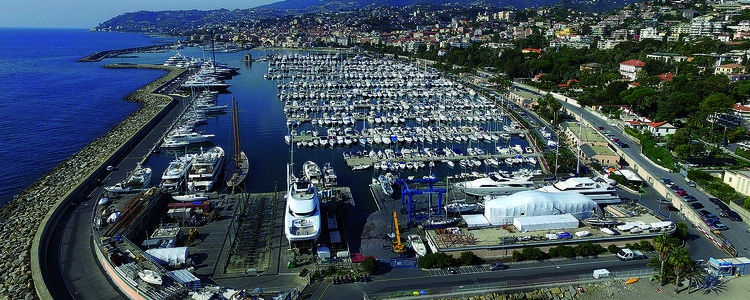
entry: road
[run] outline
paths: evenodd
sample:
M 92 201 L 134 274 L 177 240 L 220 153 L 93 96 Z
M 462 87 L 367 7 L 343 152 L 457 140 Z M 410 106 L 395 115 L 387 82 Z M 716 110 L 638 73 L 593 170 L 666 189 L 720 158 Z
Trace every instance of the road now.
M 370 295 L 396 292 L 428 290 L 441 292 L 445 293 L 462 289 L 470 289 L 474 285 L 490 286 L 497 288 L 507 286 L 539 284 L 578 280 L 585 278 L 596 269 L 605 268 L 612 272 L 623 272 L 650 269 L 645 266 L 647 260 L 621 261 L 613 256 L 595 258 L 580 258 L 571 260 L 517 263 L 511 264 L 509 269 L 500 271 L 488 271 L 486 267 L 480 268 L 470 266 L 461 268 L 458 274 L 448 274 L 444 272 L 426 272 L 415 268 L 401 269 L 395 274 L 387 276 L 377 276 L 372 282 L 336 285 L 325 283 L 316 290 L 310 299 L 359 299 L 365 294 Z
M 59 219 L 68 221 L 58 223 L 55 229 L 55 235 L 60 239 L 53 239 L 46 250 L 47 264 L 43 270 L 47 286 L 54 299 L 122 299 L 123 297 L 104 273 L 96 259 L 91 238 L 91 226 L 93 206 L 103 191 L 103 187 L 112 185 L 125 179 L 128 172 L 133 170 L 141 159 L 151 152 L 152 147 L 157 143 L 183 110 L 189 99 L 180 97 L 174 97 L 178 102 L 156 126 L 133 148 L 129 154 L 116 165 L 114 170 L 102 180 L 102 184 L 97 187 L 80 203 L 72 207 Z M 165 91 L 169 91 L 178 85 L 171 83 Z M 185 78 L 187 74 L 183 74 L 178 80 Z M 154 175 L 153 180 L 158 180 L 158 175 Z
M 700 203 L 704 205 L 706 209 L 718 215 L 719 209 L 712 203 L 708 200 L 708 196 L 697 189 L 687 185 L 686 178 L 680 174 L 668 171 L 656 166 L 642 154 L 639 146 L 636 143 L 628 142 L 629 148 L 618 148 L 632 157 L 639 166 L 647 168 L 648 172 L 658 179 L 665 178 L 669 178 L 677 185 L 684 188 L 687 193 L 696 197 Z M 747 223 L 739 222 L 733 222 L 726 218 L 721 218 L 722 222 L 728 226 L 729 230 L 721 232 L 738 251 L 738 256 L 750 256 L 750 242 Z M 561 101 L 563 108 L 577 115 L 581 116 L 588 122 L 597 128 L 602 127 L 607 131 L 622 141 L 629 141 L 633 138 L 626 137 L 621 129 L 608 123 L 604 120 L 590 112 L 566 102 Z M 515 87 L 539 94 L 537 90 L 529 89 L 522 86 Z M 684 206 L 679 209 L 693 209 L 688 206 Z

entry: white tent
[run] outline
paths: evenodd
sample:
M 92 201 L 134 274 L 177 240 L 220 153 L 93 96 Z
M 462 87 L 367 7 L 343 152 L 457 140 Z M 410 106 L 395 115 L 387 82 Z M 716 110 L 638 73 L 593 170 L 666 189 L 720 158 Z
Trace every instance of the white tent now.
M 173 266 L 182 264 L 186 262 L 188 255 L 188 247 L 178 247 L 174 248 L 159 248 L 149 249 L 145 252 L 160 264 Z
M 489 227 L 490 225 L 486 218 L 483 215 L 479 214 L 466 214 L 468 215 L 463 215 L 461 216 L 467 225 L 468 229 L 472 229 Z
M 560 229 L 577 228 L 580 221 L 570 214 L 564 214 L 562 215 L 531 216 L 529 217 L 518 217 L 514 218 L 513 224 L 520 232 Z
M 598 204 L 588 197 L 576 192 L 557 192 L 553 193 L 536 190 L 518 192 L 508 196 L 488 196 L 485 201 L 485 210 L 484 214 L 487 220 L 494 226 L 512 224 L 514 217 L 540 216 L 570 214 L 577 218 L 582 219 L 591 217 L 593 213 L 599 210 Z

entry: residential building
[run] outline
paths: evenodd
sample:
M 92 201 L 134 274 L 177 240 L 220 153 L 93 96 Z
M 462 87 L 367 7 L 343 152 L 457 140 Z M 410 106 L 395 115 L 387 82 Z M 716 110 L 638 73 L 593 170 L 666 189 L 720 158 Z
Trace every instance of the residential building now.
M 612 49 L 618 44 L 624 41 L 625 40 L 617 40 L 605 39 L 603 40 L 599 40 L 597 44 L 597 48 L 601 50 L 607 50 Z
M 645 65 L 645 63 L 641 61 L 637 60 L 629 60 L 619 64 L 620 66 L 619 70 L 620 74 L 629 80 L 632 81 L 636 79 L 636 76 L 639 71 L 642 70 Z
M 745 66 L 738 64 L 733 64 L 726 64 L 718 66 L 715 69 L 714 74 L 728 75 L 729 74 L 744 74 L 745 72 Z
M 655 53 L 649 54 L 646 57 L 649 59 L 660 60 L 666 63 L 675 63 L 684 61 L 688 60 L 688 56 L 683 56 L 676 53 L 658 52 L 653 52 Z
M 728 184 L 738 192 L 746 196 L 750 196 L 750 171 L 746 170 L 725 170 L 723 175 L 723 179 L 724 183 Z
M 582 126 L 574 122 L 565 122 L 560 124 L 563 127 L 565 136 L 574 147 L 578 145 L 580 140 L 580 152 L 577 154 L 582 157 L 584 161 L 592 162 L 596 162 L 604 166 L 618 166 L 621 158 L 615 154 L 613 150 L 609 148 L 608 141 L 603 138 L 594 128 L 586 126 Z

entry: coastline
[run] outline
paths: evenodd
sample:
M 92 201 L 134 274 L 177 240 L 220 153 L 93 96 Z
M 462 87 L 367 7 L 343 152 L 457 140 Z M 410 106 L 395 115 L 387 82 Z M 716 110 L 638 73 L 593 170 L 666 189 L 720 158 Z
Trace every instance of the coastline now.
M 0 252 L 5 263 L 0 264 L 0 272 L 8 275 L 0 287 L 0 297 L 21 298 L 49 298 L 49 292 L 44 284 L 40 263 L 40 244 L 45 234 L 48 222 L 65 206 L 79 199 L 78 192 L 86 189 L 82 184 L 92 181 L 92 176 L 98 173 L 111 158 L 125 144 L 151 120 L 160 114 L 173 100 L 170 96 L 153 94 L 157 89 L 184 72 L 181 68 L 152 65 L 116 64 L 103 67 L 116 69 L 123 68 L 137 68 L 162 70 L 168 72 L 125 97 L 126 101 L 140 103 L 141 107 L 105 133 L 69 157 L 53 169 L 19 193 L 0 210 L 0 237 L 3 241 L 0 245 Z

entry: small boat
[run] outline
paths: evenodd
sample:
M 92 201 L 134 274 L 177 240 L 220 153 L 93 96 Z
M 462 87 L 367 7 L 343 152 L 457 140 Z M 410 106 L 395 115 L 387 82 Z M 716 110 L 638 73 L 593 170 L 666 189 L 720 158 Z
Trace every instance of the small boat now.
M 466 213 L 478 211 L 479 205 L 475 203 L 468 203 L 464 200 L 454 200 L 450 203 L 445 205 L 444 209 L 445 209 L 447 213 L 455 214 L 458 213 Z
M 104 188 L 107 192 L 114 193 L 129 193 L 139 191 L 139 189 L 134 189 L 133 187 L 127 186 L 123 183 L 116 183 L 115 185 L 106 187 Z
M 434 229 L 439 228 L 443 228 L 454 225 L 455 224 L 461 219 L 456 217 L 438 216 L 433 216 L 424 222 L 423 225 L 426 228 Z
M 247 177 L 249 169 L 249 161 L 244 151 L 240 149 L 239 133 L 238 106 L 233 97 L 232 100 L 233 127 L 234 145 L 234 151 L 235 153 L 233 163 L 228 164 L 226 173 L 229 178 L 226 183 L 229 188 L 233 188 L 239 186 Z
M 147 283 L 155 285 L 162 285 L 163 281 L 161 275 L 160 276 L 157 272 L 150 270 L 143 270 L 138 272 L 138 275 L 140 279 Z
M 422 239 L 419 235 L 410 235 L 407 237 L 413 249 L 417 255 L 418 256 L 423 256 L 427 254 L 427 249 Z
M 639 281 L 639 278 L 632 278 L 628 279 L 625 283 L 627 284 L 631 284 L 636 282 Z
M 207 200 L 209 199 L 208 194 L 204 193 L 192 193 L 194 194 L 178 195 L 173 195 L 172 197 L 175 201 L 184 202 L 200 201 Z
M 593 218 L 588 218 L 584 220 L 583 219 L 583 223 L 593 226 L 615 226 L 620 224 L 621 222 L 613 220 L 610 220 L 592 217 Z

